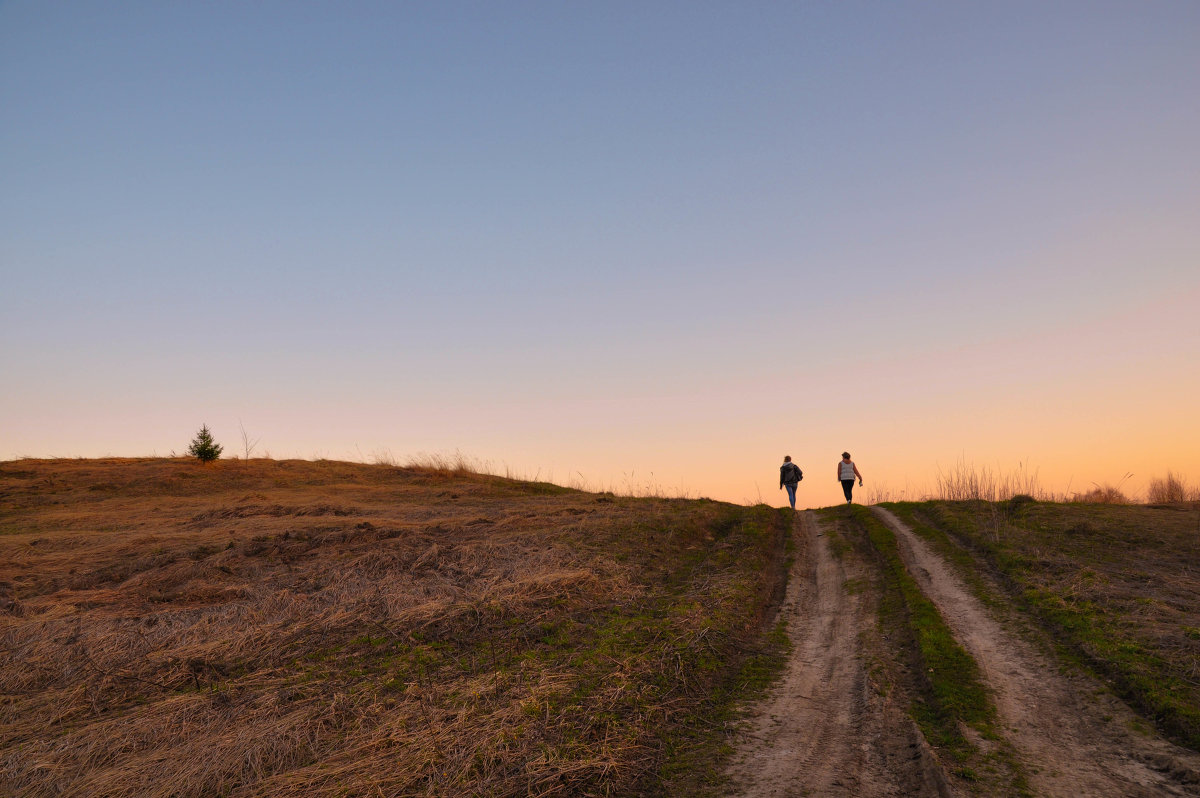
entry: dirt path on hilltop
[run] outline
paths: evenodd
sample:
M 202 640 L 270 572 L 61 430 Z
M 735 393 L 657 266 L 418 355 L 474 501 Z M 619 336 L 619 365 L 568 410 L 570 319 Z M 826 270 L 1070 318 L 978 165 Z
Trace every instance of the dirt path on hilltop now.
M 1173 745 L 1159 737 L 1131 731 L 1139 724 L 1133 712 L 1103 689 L 1099 683 L 1082 675 L 1068 676 L 1030 644 L 1001 626 L 940 558 L 891 513 L 879 507 L 871 508 L 895 531 L 907 569 L 940 612 L 961 645 L 977 660 L 985 681 L 994 694 L 1002 731 L 1017 751 L 1035 794 L 1048 797 L 1115 796 L 1134 798 L 1154 796 L 1200 796 L 1200 755 Z
M 851 550 L 836 557 L 813 512 L 799 513 L 793 531 L 795 554 L 782 611 L 794 649 L 780 681 L 762 703 L 754 708 L 728 772 L 737 786 L 734 794 L 746 798 L 786 798 L 790 796 L 914 796 L 930 798 L 952 794 L 918 730 L 901 708 L 872 689 L 866 670 L 861 631 L 874 625 L 874 597 L 856 587 L 868 582 L 866 567 Z

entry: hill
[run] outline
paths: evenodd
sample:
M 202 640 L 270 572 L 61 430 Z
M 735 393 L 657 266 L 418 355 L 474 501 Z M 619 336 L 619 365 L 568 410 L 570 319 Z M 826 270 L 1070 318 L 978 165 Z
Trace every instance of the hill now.
M 0 464 L 0 795 L 200 796 L 689 794 L 710 776 L 733 701 L 764 679 L 781 648 L 768 623 L 783 588 L 785 544 L 791 513 L 710 502 L 612 496 L 463 472 L 326 462 L 251 460 L 200 464 L 182 459 L 17 460 Z
M 1131 506 L 1033 501 L 937 501 L 793 512 L 696 500 L 620 497 L 449 469 L 302 461 L 22 460 L 0 464 L 0 794 L 22 796 L 288 796 L 810 795 L 1200 796 L 1200 513 L 1194 504 Z

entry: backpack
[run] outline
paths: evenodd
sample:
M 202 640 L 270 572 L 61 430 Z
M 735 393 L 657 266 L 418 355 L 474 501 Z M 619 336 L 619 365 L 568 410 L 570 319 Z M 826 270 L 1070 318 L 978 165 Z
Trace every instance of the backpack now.
M 794 463 L 787 463 L 781 468 L 785 471 L 784 482 L 791 481 L 787 478 L 794 475 L 797 482 L 802 481 L 803 479 L 803 471 Z

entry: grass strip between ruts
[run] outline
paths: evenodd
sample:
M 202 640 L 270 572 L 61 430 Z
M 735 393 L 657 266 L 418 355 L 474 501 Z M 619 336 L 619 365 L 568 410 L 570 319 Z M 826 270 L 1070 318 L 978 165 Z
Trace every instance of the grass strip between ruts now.
M 879 611 L 880 626 L 899 644 L 908 645 L 912 675 L 911 687 L 916 691 L 909 711 L 929 743 L 952 762 L 952 773 L 979 788 L 1000 780 L 1007 795 L 1030 795 L 1028 785 L 1013 756 L 996 731 L 996 710 L 976 662 L 958 642 L 937 609 L 909 573 L 901 557 L 895 534 L 865 507 L 853 506 L 827 511 L 860 530 L 878 562 L 882 583 Z M 990 752 L 983 752 L 963 731 L 969 727 L 982 738 L 993 742 Z

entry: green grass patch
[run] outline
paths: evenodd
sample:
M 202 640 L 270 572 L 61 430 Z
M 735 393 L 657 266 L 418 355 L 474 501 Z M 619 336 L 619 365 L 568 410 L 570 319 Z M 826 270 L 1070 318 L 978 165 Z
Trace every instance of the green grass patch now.
M 889 616 L 885 622 L 889 627 L 904 621 L 912 633 L 920 678 L 926 689 L 922 698 L 914 708 L 914 714 L 930 742 L 951 752 L 957 758 L 965 758 L 974 753 L 974 747 L 962 734 L 958 723 L 964 723 L 988 737 L 994 737 L 995 711 L 981 678 L 978 665 L 958 643 L 933 603 L 924 595 L 903 564 L 893 532 L 863 507 L 853 507 L 854 520 L 866 533 L 872 545 L 882 558 L 885 592 L 899 599 L 883 602 L 883 609 Z

